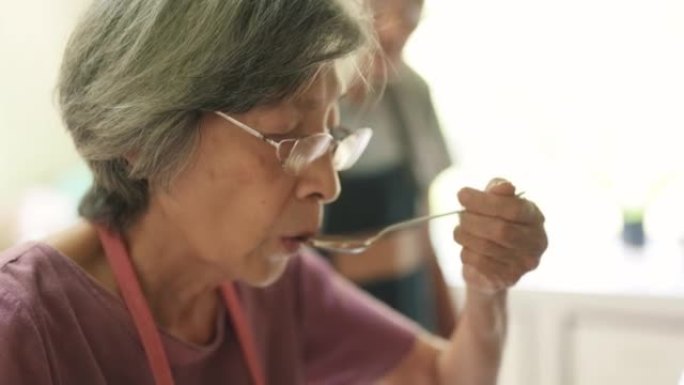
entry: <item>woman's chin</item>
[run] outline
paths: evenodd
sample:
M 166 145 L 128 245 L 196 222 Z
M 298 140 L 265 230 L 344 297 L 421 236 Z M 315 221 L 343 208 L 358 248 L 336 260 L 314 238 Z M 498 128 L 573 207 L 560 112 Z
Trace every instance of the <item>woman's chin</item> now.
M 266 258 L 266 262 L 260 272 L 252 277 L 248 282 L 251 286 L 258 287 L 266 287 L 271 285 L 277 281 L 283 274 L 287 267 L 288 262 L 292 257 L 292 255 L 275 255 Z

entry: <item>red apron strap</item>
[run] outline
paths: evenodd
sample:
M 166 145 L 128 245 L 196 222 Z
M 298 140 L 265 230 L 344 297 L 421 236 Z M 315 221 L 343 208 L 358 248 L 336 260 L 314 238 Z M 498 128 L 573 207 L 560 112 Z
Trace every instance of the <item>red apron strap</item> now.
M 223 296 L 232 318 L 240 344 L 250 372 L 255 385 L 266 385 L 263 371 L 261 367 L 261 362 L 257 351 L 255 338 L 242 305 L 233 284 L 223 284 L 221 288 Z
M 146 353 L 156 385 L 173 385 L 174 381 L 168 360 L 156 325 L 142 292 L 124 244 L 119 235 L 111 232 L 102 227 L 97 226 L 98 233 L 110 265 L 117 281 L 119 289 L 126 305 L 132 317 Z

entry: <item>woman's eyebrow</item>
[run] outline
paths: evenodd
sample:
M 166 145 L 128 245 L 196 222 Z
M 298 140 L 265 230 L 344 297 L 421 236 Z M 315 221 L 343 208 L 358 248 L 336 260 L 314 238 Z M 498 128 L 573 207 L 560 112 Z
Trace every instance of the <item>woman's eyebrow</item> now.
M 295 98 L 294 102 L 299 107 L 311 110 L 323 107 L 328 103 L 338 101 L 343 94 L 346 93 L 347 89 L 342 87 L 339 81 L 335 78 L 325 80 L 327 84 L 324 85 L 324 89 L 309 95 L 302 94 Z

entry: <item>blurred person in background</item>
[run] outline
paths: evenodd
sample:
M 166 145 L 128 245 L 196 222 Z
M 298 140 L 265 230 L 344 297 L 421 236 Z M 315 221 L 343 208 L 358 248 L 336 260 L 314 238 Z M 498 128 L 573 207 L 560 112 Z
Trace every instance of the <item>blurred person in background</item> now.
M 370 384 L 495 384 L 505 335 L 507 289 L 538 264 L 546 245 L 543 215 L 532 202 L 516 197 L 512 183 L 496 179 L 483 191 L 464 187 L 458 197 L 465 210 L 453 238 L 463 246 L 464 278 L 469 288 L 458 326 L 447 339 L 434 336 L 340 278 L 306 243 L 318 232 L 323 206 L 340 195 L 337 171 L 350 167 L 365 146 L 368 130 L 340 130 L 337 102 L 349 81 L 355 55 L 373 46 L 371 22 L 356 2 L 348 0 L 96 1 L 88 8 L 67 45 L 60 76 L 59 97 L 63 118 L 77 149 L 93 173 L 93 184 L 80 203 L 80 222 L 41 241 L 20 244 L 0 253 L 0 383 L 18 385 L 55 384 Z
M 354 167 L 340 174 L 341 187 L 344 193 L 338 200 L 326 207 L 324 232 L 341 234 L 358 233 L 373 233 L 390 224 L 429 213 L 428 192 L 431 183 L 440 171 L 448 167 L 451 163 L 426 82 L 403 60 L 403 51 L 407 41 L 418 25 L 423 11 L 423 0 L 368 0 L 374 14 L 374 25 L 380 48 L 373 60 L 373 70 L 367 80 L 371 85 L 358 84 L 341 104 L 341 119 L 344 124 L 354 127 L 371 126 L 375 131 L 366 151 Z M 332 263 L 342 274 L 376 297 L 433 332 L 447 337 L 453 328 L 455 316 L 454 306 L 433 248 L 426 225 L 387 235 L 361 255 L 331 254 Z

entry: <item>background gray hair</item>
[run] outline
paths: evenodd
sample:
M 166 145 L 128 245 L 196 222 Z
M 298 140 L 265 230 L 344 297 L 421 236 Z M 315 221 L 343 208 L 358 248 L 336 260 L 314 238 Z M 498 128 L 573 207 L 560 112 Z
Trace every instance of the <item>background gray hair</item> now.
M 120 230 L 128 226 L 147 208 L 150 186 L 165 186 L 185 164 L 196 146 L 198 121 L 203 111 L 216 110 L 243 112 L 259 104 L 276 101 L 294 93 L 311 79 L 321 64 L 343 57 L 369 42 L 371 26 L 359 2 L 351 0 L 96 0 L 87 11 L 72 34 L 64 56 L 58 89 L 63 118 L 79 152 L 94 173 L 93 185 L 81 202 L 79 212 L 84 217 Z

